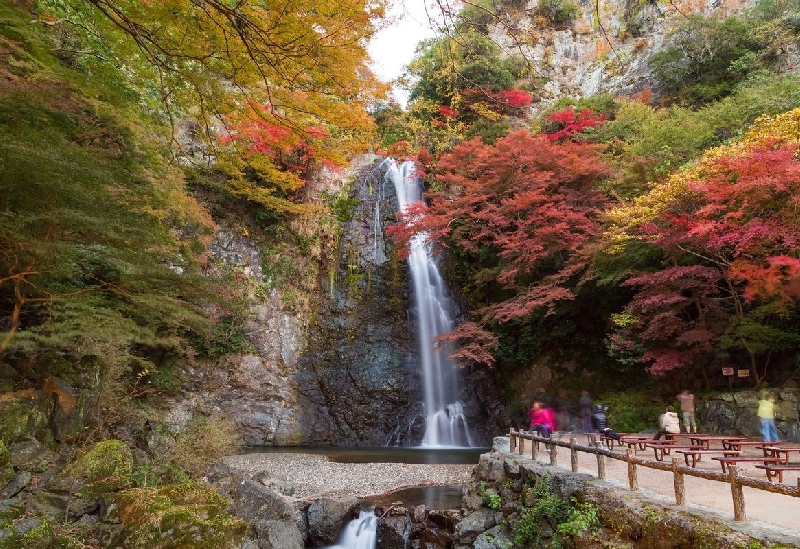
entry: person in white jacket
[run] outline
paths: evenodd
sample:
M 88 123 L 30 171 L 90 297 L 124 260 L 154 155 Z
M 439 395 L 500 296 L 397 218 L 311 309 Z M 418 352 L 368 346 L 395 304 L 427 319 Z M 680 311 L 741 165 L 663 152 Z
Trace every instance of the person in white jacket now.
M 680 419 L 672 406 L 668 406 L 665 413 L 660 416 L 660 429 L 656 434 L 654 438 L 656 440 L 660 440 L 661 436 L 666 435 L 666 439 L 670 440 L 673 439 L 673 435 L 680 433 Z

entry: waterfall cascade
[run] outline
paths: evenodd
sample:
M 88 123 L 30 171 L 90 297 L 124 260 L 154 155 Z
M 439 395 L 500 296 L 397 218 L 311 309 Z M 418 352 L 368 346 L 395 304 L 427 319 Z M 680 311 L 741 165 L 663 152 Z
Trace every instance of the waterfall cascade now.
M 426 426 L 422 446 L 469 447 L 474 446 L 465 416 L 463 403 L 459 400 L 458 367 L 447 357 L 450 353 L 447 346 L 434 350 L 433 338 L 453 330 L 456 305 L 449 295 L 436 263 L 422 237 L 418 235 L 411 241 L 409 263 L 418 329 L 426 421 Z M 389 167 L 385 177 L 394 184 L 401 211 L 407 206 L 422 199 L 422 187 L 412 161 L 399 164 L 393 162 Z
M 348 523 L 344 529 L 343 529 L 337 544 L 327 549 L 375 549 L 376 543 L 377 517 L 372 509 L 362 509 L 357 517 Z

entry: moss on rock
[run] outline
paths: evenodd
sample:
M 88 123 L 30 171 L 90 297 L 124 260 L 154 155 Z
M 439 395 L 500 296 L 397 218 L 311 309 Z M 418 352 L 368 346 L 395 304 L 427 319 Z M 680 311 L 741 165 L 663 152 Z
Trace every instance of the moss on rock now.
M 133 456 L 129 447 L 119 440 L 107 440 L 97 444 L 89 451 L 67 467 L 64 472 L 65 476 L 75 480 L 76 494 L 83 498 L 95 498 L 106 492 L 112 492 L 131 487 L 133 479 Z
M 16 442 L 20 442 L 32 437 L 50 446 L 55 445 L 49 423 L 53 408 L 53 403 L 49 396 L 43 392 L 29 389 L 0 395 L 0 438 L 8 444 Z
M 19 502 L 7 500 L 0 502 L 0 529 L 8 527 L 12 524 L 12 521 L 23 516 L 25 512 L 25 507 Z
M 123 531 L 111 546 L 115 547 L 161 549 L 176 549 L 188 547 L 195 549 L 217 549 L 238 548 L 241 544 L 248 524 L 241 519 L 225 513 L 229 501 L 219 493 L 192 483 L 185 483 L 150 489 L 143 488 L 127 490 L 119 493 L 118 502 Z
M 14 470 L 10 460 L 10 456 L 6 446 L 2 440 L 0 440 L 0 489 L 7 485 L 14 477 Z
M 28 549 L 51 549 L 53 538 L 53 525 L 44 519 L 39 525 L 25 532 L 21 537 L 21 547 Z
M 54 532 L 52 523 L 45 520 L 37 519 L 23 519 L 16 526 L 10 523 L 3 525 L 0 529 L 0 549 L 49 549 L 53 546 Z

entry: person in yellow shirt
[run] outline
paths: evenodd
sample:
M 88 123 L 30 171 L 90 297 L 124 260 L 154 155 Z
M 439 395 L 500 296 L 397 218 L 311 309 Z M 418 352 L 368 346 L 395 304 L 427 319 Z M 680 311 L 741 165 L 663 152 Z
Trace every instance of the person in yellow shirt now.
M 774 397 L 766 393 L 762 393 L 758 402 L 758 407 L 757 414 L 761 422 L 761 430 L 764 442 L 780 442 L 774 419 Z

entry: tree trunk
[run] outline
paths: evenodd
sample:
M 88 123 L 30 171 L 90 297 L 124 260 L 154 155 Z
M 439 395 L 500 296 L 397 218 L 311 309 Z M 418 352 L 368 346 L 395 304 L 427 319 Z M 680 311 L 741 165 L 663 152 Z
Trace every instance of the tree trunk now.
M 21 309 L 25 302 L 25 299 L 22 295 L 19 278 L 15 278 L 13 281 L 14 287 L 14 303 L 11 318 L 11 324 L 8 332 L 0 344 L 0 357 L 4 354 L 20 325 L 20 321 Z

